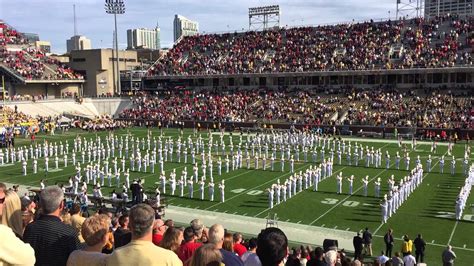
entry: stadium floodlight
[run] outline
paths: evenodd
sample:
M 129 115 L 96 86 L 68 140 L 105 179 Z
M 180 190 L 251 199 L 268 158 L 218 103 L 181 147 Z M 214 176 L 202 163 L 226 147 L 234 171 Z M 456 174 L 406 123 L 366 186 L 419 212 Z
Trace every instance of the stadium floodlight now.
M 272 5 L 268 6 L 255 7 L 249 8 L 249 29 L 252 29 L 252 26 L 257 30 L 261 28 L 264 30 L 274 27 L 279 27 L 280 21 L 280 9 L 279 5 Z
M 116 83 L 114 91 L 119 95 L 121 94 L 120 82 L 119 57 L 118 42 L 117 19 L 117 14 L 124 14 L 125 12 L 125 5 L 124 0 L 105 0 L 105 10 L 107 14 L 113 14 L 114 16 L 115 32 L 114 36 L 115 42 L 114 44 L 115 52 L 116 57 L 112 56 L 113 58 L 113 68 L 115 71 L 117 76 Z M 114 77 L 115 79 L 115 74 Z

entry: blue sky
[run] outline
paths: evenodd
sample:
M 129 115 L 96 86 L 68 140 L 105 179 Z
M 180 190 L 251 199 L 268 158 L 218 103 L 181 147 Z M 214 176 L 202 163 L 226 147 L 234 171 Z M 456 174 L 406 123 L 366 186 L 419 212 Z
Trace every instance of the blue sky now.
M 119 48 L 126 48 L 126 29 L 139 27 L 152 28 L 158 23 L 161 29 L 161 47 L 172 47 L 173 37 L 173 19 L 175 14 L 179 14 L 199 22 L 200 32 L 221 32 L 248 29 L 248 7 L 279 4 L 281 11 L 281 26 L 314 25 L 350 21 L 354 19 L 358 21 L 369 19 L 387 19 L 391 10 L 391 18 L 395 16 L 396 0 L 237 0 L 233 1 L 223 0 L 174 0 L 126 0 L 126 14 L 118 16 Z M 33 32 L 39 34 L 41 40 L 51 40 L 53 53 L 63 53 L 66 49 L 66 40 L 74 34 L 72 4 L 76 4 L 76 12 L 79 34 L 84 35 L 91 39 L 93 48 L 103 48 L 112 46 L 113 27 L 113 16 L 105 14 L 104 7 L 104 0 L 0 0 L 0 18 L 22 32 Z

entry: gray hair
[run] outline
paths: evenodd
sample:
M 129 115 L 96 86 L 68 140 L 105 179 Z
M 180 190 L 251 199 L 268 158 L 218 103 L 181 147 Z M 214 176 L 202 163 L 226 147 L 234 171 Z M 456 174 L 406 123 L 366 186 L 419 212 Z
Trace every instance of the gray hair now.
M 49 186 L 42 190 L 40 196 L 40 201 L 43 211 L 44 214 L 50 214 L 57 210 L 60 206 L 61 202 L 63 202 L 64 198 L 64 195 L 62 189 L 58 186 Z
M 190 225 L 193 229 L 195 234 L 199 237 L 201 237 L 204 227 L 204 226 L 201 220 L 199 219 L 195 219 L 190 222 Z
M 225 233 L 224 231 L 224 227 L 220 224 L 213 224 L 209 229 L 209 234 L 208 239 L 209 243 L 216 244 L 223 242 Z
M 138 238 L 142 237 L 148 233 L 151 232 L 155 218 L 155 213 L 152 207 L 148 205 L 144 204 L 137 204 L 130 209 L 129 218 L 130 227 L 132 234 L 132 236 Z

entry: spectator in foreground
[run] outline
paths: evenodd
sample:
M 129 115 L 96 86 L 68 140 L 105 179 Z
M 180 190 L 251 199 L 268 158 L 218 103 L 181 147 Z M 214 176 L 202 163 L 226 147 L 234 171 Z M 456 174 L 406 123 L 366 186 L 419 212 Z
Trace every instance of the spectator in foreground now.
M 314 257 L 313 257 L 307 262 L 307 266 L 326 266 L 328 265 L 325 260 L 324 255 L 324 250 L 320 247 L 316 247 L 314 251 Z
M 271 227 L 264 230 L 258 235 L 257 244 L 257 248 L 256 252 L 263 266 L 269 266 L 284 265 L 284 260 L 288 255 L 288 240 L 285 234 L 280 229 Z
M 221 253 L 214 244 L 206 244 L 201 246 L 196 250 L 191 258 L 190 264 L 188 265 L 193 266 L 221 266 L 223 262 L 222 254 Z
M 257 247 L 257 239 L 255 238 L 251 238 L 248 243 L 248 246 L 249 250 L 242 255 L 241 258 L 244 263 L 245 266 L 261 266 L 261 263 L 256 253 Z
M 0 233 L 1 237 L 0 246 L 0 265 L 35 265 L 35 253 L 33 249 L 29 244 L 25 243 L 18 238 L 12 230 L 12 229 L 6 226 L 7 225 L 0 224 Z
M 395 252 L 395 256 L 391 258 L 392 262 L 392 266 L 404 266 L 404 263 L 401 257 L 400 258 L 400 254 L 397 250 L 397 252 Z
M 442 258 L 443 266 L 450 266 L 454 265 L 454 260 L 456 259 L 456 255 L 452 250 L 451 244 L 450 246 L 449 244 L 445 250 L 444 250 L 442 254 Z
M 71 224 L 72 226 L 76 231 L 78 235 L 79 240 L 82 244 L 84 241 L 84 239 L 81 234 L 82 226 L 83 222 L 84 224 L 85 219 L 81 214 L 81 209 L 80 204 L 76 203 L 74 203 L 71 208 L 70 212 L 71 216 Z
M 222 225 L 218 224 L 215 224 L 209 228 L 209 243 L 214 244 L 217 250 L 218 249 L 219 250 L 221 254 L 223 259 L 223 263 L 227 266 L 243 266 L 243 263 L 241 259 L 236 254 L 229 251 L 223 249 L 224 237 L 224 229 Z
M 175 227 L 171 227 L 167 229 L 159 246 L 161 247 L 172 251 L 178 255 L 180 246 L 184 239 L 183 236 L 183 231 L 180 229 Z
M 57 186 L 48 186 L 40 193 L 40 204 L 42 213 L 38 219 L 26 227 L 24 234 L 24 241 L 32 246 L 35 251 L 36 262 L 35 266 L 44 265 L 52 266 L 57 265 L 66 265 L 69 255 L 80 247 L 80 242 L 74 229 L 70 226 L 63 223 L 60 218 L 60 214 L 64 209 L 64 195 L 62 189 Z
M 111 255 L 101 253 L 103 248 L 106 244 L 108 240 L 108 233 L 110 221 L 109 216 L 101 215 L 92 216 L 88 218 L 83 222 L 81 230 L 81 234 L 85 242 L 86 246 L 84 249 L 72 252 L 68 259 L 67 264 L 69 266 L 98 266 L 105 265 L 106 258 Z
M 180 247 L 178 256 L 182 261 L 185 265 L 189 264 L 188 260 L 192 257 L 193 253 L 202 245 L 202 243 L 198 243 L 196 242 L 197 238 L 192 227 L 186 227 L 183 234 L 184 241 Z
M 385 255 L 384 251 L 382 251 L 380 256 L 377 257 L 377 259 L 379 262 L 380 263 L 383 265 L 388 261 L 389 261 L 389 258 Z
M 123 215 L 119 217 L 118 222 L 120 226 L 116 229 L 114 233 L 115 247 L 116 248 L 123 246 L 127 244 L 131 241 L 131 233 L 129 229 L 129 218 L 128 214 L 123 214 Z
M 201 220 L 197 219 L 195 219 L 190 222 L 190 225 L 193 229 L 196 236 L 198 242 L 207 243 L 207 240 L 208 230 L 204 225 Z
M 157 246 L 152 243 L 152 230 L 155 219 L 155 214 L 153 209 L 151 206 L 144 204 L 137 204 L 130 209 L 130 228 L 132 235 L 132 241 L 127 245 L 117 249 L 107 258 L 106 265 L 156 265 L 181 266 L 182 264 L 177 255 L 170 251 Z
M 23 235 L 23 224 L 21 208 L 21 201 L 17 194 L 12 190 L 7 190 L 4 194 L 3 210 L 0 219 L 0 224 L 6 225 L 6 226 L 10 227 L 15 234 L 18 238 L 22 239 Z
M 238 255 L 234 250 L 233 243 L 233 236 L 232 234 L 227 232 L 227 233 L 224 234 L 224 242 L 222 247 L 223 249 L 231 252 Z
M 415 257 L 409 253 L 408 254 L 404 256 L 403 260 L 404 266 L 415 266 L 417 264 L 416 261 Z
M 159 246 L 161 241 L 162 241 L 164 234 L 166 230 L 166 226 L 164 224 L 163 220 L 159 219 L 156 219 L 153 226 L 153 234 L 152 241 L 155 245 Z
M 242 234 L 238 233 L 234 233 L 233 236 L 233 246 L 234 252 L 238 254 L 241 258 L 246 251 L 247 253 L 247 248 L 243 245 L 242 244 Z

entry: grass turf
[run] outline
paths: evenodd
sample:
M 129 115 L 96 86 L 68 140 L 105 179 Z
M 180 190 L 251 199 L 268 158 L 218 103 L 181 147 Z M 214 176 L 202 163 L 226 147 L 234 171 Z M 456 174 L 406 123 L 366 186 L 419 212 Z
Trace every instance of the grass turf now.
M 379 254 L 384 248 L 382 235 L 390 228 L 394 229 L 396 239 L 394 251 L 399 250 L 402 242 L 399 238 L 407 233 L 413 240 L 418 233 L 422 233 L 427 244 L 425 260 L 429 265 L 437 265 L 441 263 L 440 258 L 442 250 L 449 243 L 454 246 L 454 250 L 458 256 L 456 264 L 463 265 L 471 265 L 474 257 L 474 218 L 469 207 L 464 210 L 464 220 L 457 222 L 453 219 L 455 201 L 465 177 L 462 173 L 462 161 L 456 162 L 456 175 L 450 176 L 451 158 L 445 158 L 444 174 L 439 174 L 438 156 L 447 153 L 447 147 L 439 145 L 437 154 L 433 158 L 431 173 L 424 172 L 424 181 L 389 220 L 387 224 L 381 225 L 380 199 L 375 197 L 373 181 L 379 176 L 382 180 L 381 196 L 388 191 L 387 179 L 393 174 L 397 180 L 409 173 L 404 170 L 398 170 L 394 167 L 396 150 L 402 153 L 397 144 L 392 142 L 375 141 L 361 143 L 365 146 L 381 148 L 384 155 L 387 149 L 391 155 L 391 169 L 385 169 L 385 161 L 382 162 L 382 168 L 364 167 L 362 159 L 357 167 L 347 165 L 343 154 L 342 165 L 337 165 L 337 156 L 335 155 L 334 173 L 342 172 L 344 177 L 355 175 L 354 194 L 349 196 L 347 180 L 343 184 L 343 194 L 336 194 L 336 182 L 335 175 L 320 182 L 318 193 L 310 189 L 300 192 L 284 203 L 277 205 L 272 210 L 268 210 L 268 198 L 264 191 L 279 179 L 283 181 L 290 176 L 288 162 L 286 162 L 286 172 L 280 172 L 280 162 L 275 162 L 275 171 L 247 169 L 244 161 L 242 169 L 225 173 L 224 162 L 222 176 L 217 176 L 217 164 L 214 158 L 214 179 L 216 184 L 222 179 L 226 179 L 226 202 L 221 204 L 217 185 L 215 191 L 215 202 L 198 200 L 198 185 L 194 186 L 194 199 L 186 198 L 189 189 L 185 188 L 185 198 L 167 195 L 167 202 L 172 205 L 263 218 L 270 213 L 277 213 L 280 220 L 290 222 L 351 231 L 358 231 L 368 226 L 374 234 L 374 255 Z M 22 177 L 21 164 L 0 167 L 0 181 L 38 187 L 40 179 L 45 178 L 49 184 L 66 183 L 69 177 L 76 174 L 71 162 L 65 169 L 60 157 L 60 170 L 55 172 L 53 161 L 50 157 L 50 172 L 46 173 L 42 170 L 44 163 L 43 159 L 38 160 L 38 174 L 31 174 L 31 159 L 28 165 L 29 174 Z M 39 135 L 36 141 L 41 143 L 46 139 L 50 142 L 69 141 L 71 151 L 73 138 L 79 135 L 89 138 L 108 135 L 106 132 L 92 133 L 73 130 L 55 136 Z M 144 178 L 146 191 L 152 194 L 158 181 L 158 173 L 151 174 L 148 169 L 148 173 L 131 172 L 130 179 Z M 178 179 L 183 169 L 187 166 L 188 176 L 192 175 L 192 166 L 189 159 L 188 164 L 173 162 L 165 162 L 167 178 L 172 169 L 176 169 Z M 416 151 L 410 152 L 412 169 L 417 154 L 421 156 L 424 163 L 431 146 L 419 144 Z M 136 136 L 145 137 L 148 131 L 144 127 L 124 130 L 116 130 L 115 134 L 124 135 L 129 132 Z M 368 197 L 363 197 L 361 179 L 368 174 L 370 180 Z M 457 159 L 464 155 L 464 144 L 456 144 L 453 153 Z M 180 134 L 176 129 L 163 130 L 163 135 L 175 138 Z M 305 170 L 311 163 L 295 163 L 295 171 Z M 30 145 L 29 140 L 17 138 L 15 145 Z M 103 187 L 103 194 L 108 196 L 113 188 Z M 195 138 L 192 131 L 185 130 L 183 140 L 189 135 Z M 470 196 L 467 206 L 474 204 L 474 196 Z M 159 135 L 159 130 L 153 129 L 153 136 Z M 207 137 L 207 132 L 202 132 L 203 138 Z M 196 161 L 200 161 L 201 156 L 196 155 Z M 405 168 L 402 160 L 400 169 Z M 238 135 L 234 140 L 234 145 L 238 140 Z M 312 160 L 309 153 L 308 160 Z M 205 192 L 207 199 L 207 188 Z

